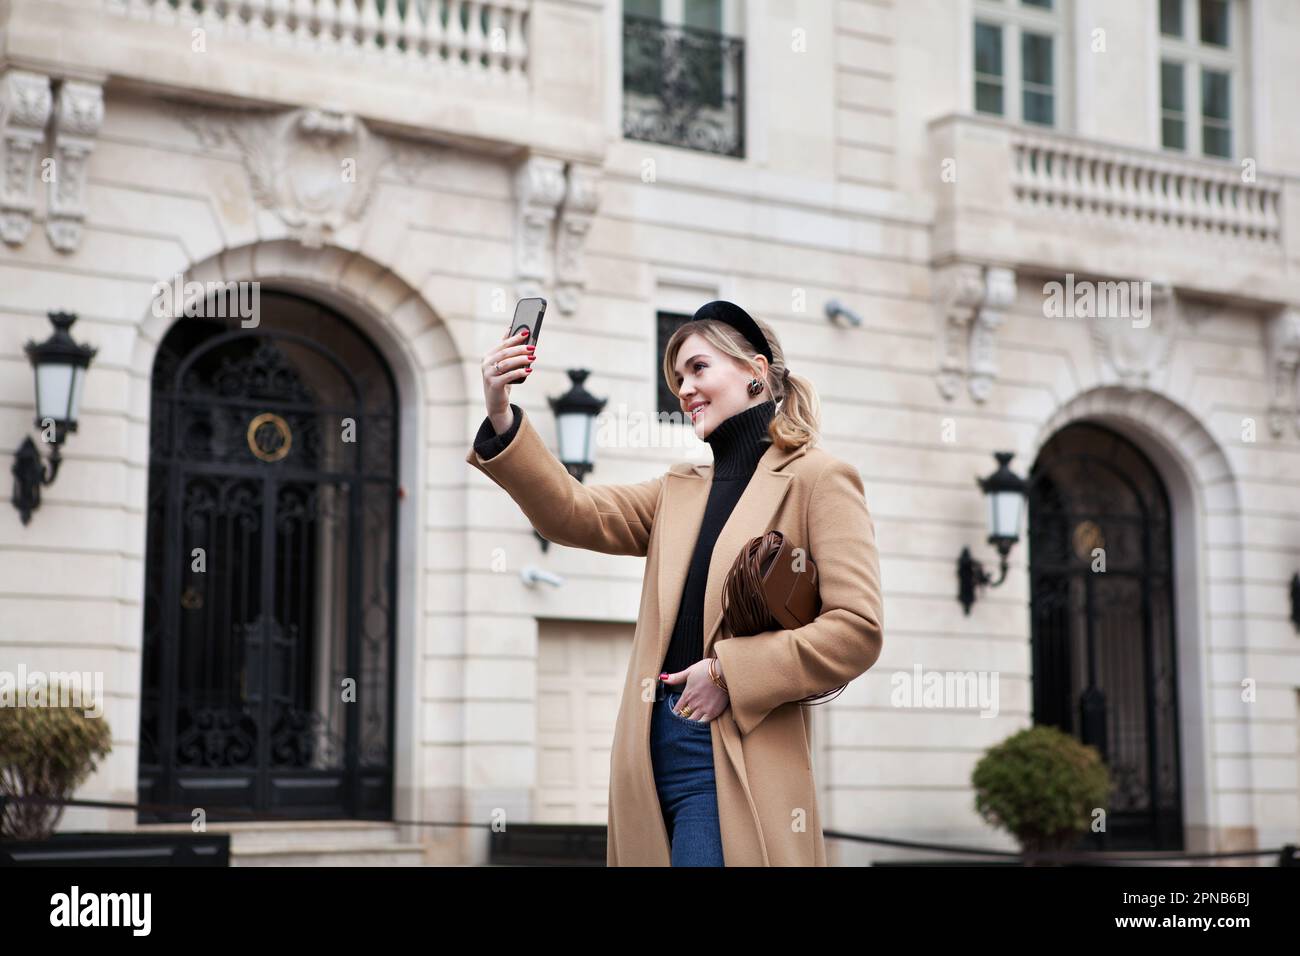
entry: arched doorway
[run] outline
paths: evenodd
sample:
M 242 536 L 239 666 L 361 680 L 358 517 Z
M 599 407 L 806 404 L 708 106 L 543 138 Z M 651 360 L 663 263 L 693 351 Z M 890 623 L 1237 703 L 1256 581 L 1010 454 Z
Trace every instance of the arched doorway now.
M 397 406 L 393 376 L 376 348 L 339 314 L 300 297 L 262 290 L 258 327 L 245 330 L 237 318 L 180 318 L 167 333 L 153 363 L 139 784 L 140 802 L 203 807 L 210 819 L 392 817 Z M 191 819 L 180 811 L 140 813 L 140 822 Z M 212 307 L 207 315 L 238 315 Z
M 1137 446 L 1115 431 L 1094 423 L 1074 423 L 1059 430 L 1044 446 L 1030 474 L 1029 531 L 1032 616 L 1033 722 L 1055 726 L 1098 749 L 1110 768 L 1113 782 L 1105 833 L 1090 833 L 1083 844 L 1094 849 L 1183 849 L 1183 825 L 1174 616 L 1173 549 L 1169 499 L 1159 473 Z

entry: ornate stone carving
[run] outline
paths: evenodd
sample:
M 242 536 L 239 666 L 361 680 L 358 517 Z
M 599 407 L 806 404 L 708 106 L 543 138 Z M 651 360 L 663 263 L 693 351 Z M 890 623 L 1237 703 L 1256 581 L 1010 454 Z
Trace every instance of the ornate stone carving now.
M 934 285 L 934 301 L 938 314 L 939 370 L 937 376 L 937 385 L 944 398 L 950 400 L 956 397 L 964 371 L 964 358 L 966 351 L 967 329 L 983 296 L 983 280 L 981 267 L 972 263 L 956 263 L 944 267 L 937 272 Z
M 256 201 L 283 220 L 297 240 L 307 247 L 318 247 L 347 224 L 361 219 L 384 166 L 394 161 L 396 153 L 371 133 L 357 116 L 313 108 L 294 110 L 270 116 L 223 111 L 188 111 L 179 117 L 205 148 L 231 144 L 241 152 Z
M 516 234 L 516 257 L 517 291 L 520 298 L 540 295 L 549 278 L 551 239 L 551 228 L 557 214 L 557 208 L 567 192 L 563 161 L 552 157 L 532 156 L 519 167 L 515 176 L 517 211 Z
M 1271 398 L 1268 417 L 1271 434 L 1275 437 L 1282 437 L 1286 422 L 1290 418 L 1296 434 L 1300 436 L 1300 347 L 1300 306 L 1291 305 L 1281 309 L 1268 323 L 1268 362 Z
M 1088 309 L 1085 315 L 1101 368 L 1100 377 L 1108 384 L 1118 383 L 1128 388 L 1150 388 L 1154 376 L 1165 369 L 1177 334 L 1178 321 L 1176 297 L 1170 284 L 1164 281 L 1120 283 L 1095 283 L 1099 287 L 1114 285 L 1133 287 L 1128 299 L 1131 307 L 1112 315 L 1112 310 L 1099 307 Z M 1103 299 L 1103 291 L 1099 291 L 1094 299 L 1099 305 Z M 1143 315 L 1139 317 L 1136 299 L 1140 302 Z
M 0 211 L 0 239 L 11 245 L 23 244 L 30 232 L 35 202 L 35 172 L 52 106 L 51 84 L 47 77 L 21 70 L 8 70 L 0 81 Z
M 983 298 L 978 307 L 971 330 L 968 385 L 972 398 L 981 404 L 988 398 L 998 370 L 996 351 L 996 331 L 1003 323 L 1005 311 L 1014 301 L 1016 293 L 1016 277 L 1014 271 L 1008 268 L 991 266 L 985 270 Z
M 561 311 L 569 315 L 576 310 L 579 293 L 586 286 L 583 256 L 585 241 L 595 211 L 599 203 L 599 170 L 594 167 L 569 164 L 567 186 L 558 226 L 556 257 L 557 261 L 556 298 Z
M 975 401 L 982 402 L 988 398 L 997 372 L 996 349 L 996 331 L 1002 324 L 1006 308 L 1015 300 L 1016 278 L 1014 271 L 1008 268 L 960 262 L 941 267 L 936 276 L 934 297 L 939 328 L 939 368 L 936 379 L 941 394 L 949 401 L 956 397 L 963 378 L 967 378 L 969 392 Z
M 99 84 L 68 80 L 60 86 L 54 120 L 54 176 L 48 185 L 48 201 L 47 234 L 52 245 L 61 252 L 74 252 L 79 244 L 86 212 L 86 165 L 104 118 L 103 90 Z

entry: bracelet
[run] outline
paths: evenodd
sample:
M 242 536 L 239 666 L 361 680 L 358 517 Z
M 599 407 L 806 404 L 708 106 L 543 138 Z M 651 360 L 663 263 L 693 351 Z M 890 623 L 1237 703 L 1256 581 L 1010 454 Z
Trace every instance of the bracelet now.
M 729 694 L 728 688 L 725 682 L 715 671 L 716 657 L 710 657 L 708 667 L 710 680 L 718 687 Z

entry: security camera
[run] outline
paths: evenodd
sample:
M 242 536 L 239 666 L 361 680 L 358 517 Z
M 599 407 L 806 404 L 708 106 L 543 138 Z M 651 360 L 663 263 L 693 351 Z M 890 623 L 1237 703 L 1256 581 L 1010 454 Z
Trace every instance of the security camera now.
M 852 326 L 862 326 L 862 318 L 856 313 L 845 306 L 836 299 L 832 299 L 825 304 L 825 314 L 833 321 L 841 317 L 848 321 Z
M 564 578 L 551 572 L 529 565 L 520 572 L 521 579 L 527 587 L 535 587 L 538 582 L 543 582 L 558 588 L 565 584 Z

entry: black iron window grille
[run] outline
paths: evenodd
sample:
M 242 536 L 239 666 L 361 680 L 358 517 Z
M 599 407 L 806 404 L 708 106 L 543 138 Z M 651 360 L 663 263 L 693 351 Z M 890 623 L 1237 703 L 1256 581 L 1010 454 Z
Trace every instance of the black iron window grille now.
M 689 425 L 689 420 L 683 419 L 680 401 L 673 393 L 664 377 L 662 370 L 662 359 L 668 341 L 681 325 L 692 320 L 693 315 L 659 310 L 656 314 L 656 342 L 654 379 L 657 383 L 657 411 L 663 421 L 680 421 Z
M 657 19 L 625 14 L 623 36 L 623 130 L 625 138 L 737 157 L 744 157 L 744 42 L 740 38 L 698 28 L 665 23 Z

